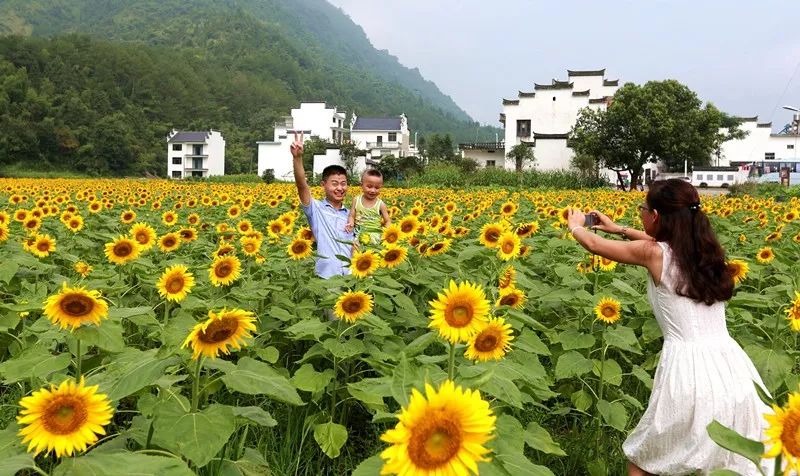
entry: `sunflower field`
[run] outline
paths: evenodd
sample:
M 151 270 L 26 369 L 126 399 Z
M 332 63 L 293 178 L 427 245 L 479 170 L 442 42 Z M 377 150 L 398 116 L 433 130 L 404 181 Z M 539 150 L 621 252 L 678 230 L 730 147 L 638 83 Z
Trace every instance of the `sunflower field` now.
M 292 184 L 216 184 L 161 181 L 0 179 L 0 474 L 281 475 L 616 475 L 625 472 L 621 443 L 646 406 L 662 339 L 646 297 L 646 271 L 588 255 L 565 229 L 567 207 L 601 210 L 622 225 L 640 226 L 637 210 L 645 195 L 604 190 L 383 189 L 394 224 L 385 228 L 380 246 L 361 245 L 348 264 L 353 274 L 324 280 L 314 276 L 315 245 Z M 791 401 L 785 409 L 776 405 L 775 427 L 795 431 L 800 418 L 800 365 L 797 338 L 800 328 L 800 198 L 777 203 L 771 198 L 703 197 L 702 208 L 711 218 L 736 275 L 736 290 L 727 312 L 729 330 L 754 361 L 776 403 Z M 772 442 L 791 464 L 800 453 L 777 429 Z

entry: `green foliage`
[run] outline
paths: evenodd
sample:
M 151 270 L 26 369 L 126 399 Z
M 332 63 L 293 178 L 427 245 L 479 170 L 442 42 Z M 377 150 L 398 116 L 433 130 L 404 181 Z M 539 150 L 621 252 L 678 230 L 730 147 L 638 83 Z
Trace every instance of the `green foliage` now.
M 342 109 L 368 115 L 407 113 L 411 126 L 422 135 L 447 131 L 460 140 L 473 139 L 477 125 L 454 102 L 415 70 L 402 67 L 394 56 L 374 49 L 361 29 L 335 7 L 321 0 L 303 0 L 289 4 L 276 0 L 233 0 L 226 2 L 200 0 L 189 5 L 180 0 L 119 2 L 72 1 L 68 7 L 62 2 L 0 0 L 0 33 L 40 36 L 61 35 L 46 40 L 8 36 L 0 40 L 0 126 L 5 133 L 0 138 L 0 165 L 19 162 L 34 170 L 52 170 L 57 167 L 94 175 L 165 174 L 164 138 L 170 129 L 218 129 L 226 138 L 226 173 L 252 173 L 256 142 L 270 136 L 273 123 L 302 101 L 323 100 Z M 491 136 L 498 128 L 481 127 L 481 135 Z M 95 39 L 73 33 L 90 33 Z
M 448 163 L 435 163 L 425 167 L 420 174 L 407 179 L 403 184 L 413 186 L 443 186 L 447 187 L 486 186 L 537 188 L 566 189 L 596 188 L 607 186 L 607 182 L 601 178 L 590 176 L 584 176 L 574 171 L 557 170 L 551 171 L 525 170 L 520 173 L 499 168 L 482 168 L 472 171 L 463 169 L 460 164 Z
M 788 188 L 776 183 L 767 183 L 746 182 L 735 184 L 730 187 L 728 191 L 730 196 L 740 197 L 747 195 L 755 197 L 775 197 L 776 201 L 783 200 L 790 197 L 800 197 L 800 185 L 794 185 Z
M 449 134 L 443 135 L 433 134 L 426 138 L 423 155 L 426 159 L 436 161 L 452 161 L 455 157 L 455 149 L 451 138 Z
M 527 164 L 534 165 L 536 160 L 534 155 L 533 148 L 527 144 L 517 144 L 511 148 L 506 157 L 513 160 L 515 164 L 515 171 L 520 172 L 523 170 L 523 166 Z
M 577 154 L 592 156 L 604 166 L 617 172 L 621 186 L 621 171 L 629 171 L 631 191 L 638 185 L 645 163 L 663 161 L 669 171 L 682 169 L 685 160 L 692 165 L 707 165 L 724 140 L 740 136 L 735 123 L 726 118 L 716 107 L 709 103 L 703 106 L 696 94 L 687 87 L 674 80 L 648 82 L 642 86 L 631 83 L 624 84 L 615 94 L 612 103 L 606 111 L 587 109 L 582 110 L 570 135 L 570 145 Z M 724 123 L 732 128 L 726 133 L 718 132 Z

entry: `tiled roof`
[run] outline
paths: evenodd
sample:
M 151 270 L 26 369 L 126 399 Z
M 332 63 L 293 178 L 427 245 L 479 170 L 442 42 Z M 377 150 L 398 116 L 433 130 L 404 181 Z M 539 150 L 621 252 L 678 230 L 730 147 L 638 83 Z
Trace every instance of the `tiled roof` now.
M 619 80 L 618 79 L 614 80 L 608 80 L 604 79 L 603 84 L 605 86 L 618 86 L 619 82 Z
M 205 142 L 210 134 L 208 131 L 179 131 L 168 140 L 168 142 Z
M 401 131 L 401 117 L 357 117 L 355 124 L 353 126 L 353 130 L 385 131 Z
M 567 139 L 569 134 L 570 133 L 540 133 L 534 132 L 534 139 L 538 140 L 541 139 Z
M 503 105 L 517 105 L 519 104 L 519 100 L 518 99 L 516 100 L 503 99 Z
M 574 91 L 572 92 L 572 96 L 589 96 L 590 94 L 590 90 L 586 89 L 588 90 L 582 91 Z
M 568 76 L 572 77 L 581 76 L 604 76 L 605 72 L 605 69 L 598 70 L 568 70 Z

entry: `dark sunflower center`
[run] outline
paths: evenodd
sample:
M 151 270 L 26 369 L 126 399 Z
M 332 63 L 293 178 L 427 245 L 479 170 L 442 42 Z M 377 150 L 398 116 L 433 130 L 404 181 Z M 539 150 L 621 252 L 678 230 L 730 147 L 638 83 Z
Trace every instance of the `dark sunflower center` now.
M 361 297 L 350 297 L 345 300 L 342 305 L 343 310 L 347 313 L 351 314 L 359 312 L 363 309 L 364 305 Z
M 412 429 L 408 449 L 409 458 L 416 466 L 425 470 L 429 470 L 445 466 L 457 455 L 462 443 L 462 431 L 457 422 L 451 420 L 449 416 L 440 411 L 436 411 L 418 425 Z
M 513 252 L 514 248 L 514 243 L 509 241 L 505 241 L 502 246 L 502 250 L 505 254 L 509 254 Z
M 222 262 L 215 267 L 215 275 L 219 278 L 224 278 L 228 276 L 232 273 L 233 269 L 230 263 L 226 262 Z
M 438 243 L 433 244 L 430 249 L 431 252 L 437 252 L 441 250 L 445 245 L 441 242 L 436 242 Z
M 606 305 L 601 310 L 602 315 L 607 318 L 613 318 L 616 314 L 616 310 L 613 306 Z
M 278 224 L 275 224 L 270 227 L 270 228 L 273 233 L 280 233 L 282 229 L 282 225 Z
M 122 242 L 116 244 L 113 248 L 113 252 L 115 256 L 120 257 L 126 257 L 131 254 L 133 250 L 130 244 L 126 242 Z
M 790 411 L 786 416 L 784 423 L 783 430 L 780 437 L 782 443 L 785 451 L 795 457 L 800 457 L 800 413 Z
M 136 233 L 135 238 L 139 244 L 145 244 L 149 241 L 149 237 L 147 233 L 142 231 Z
M 124 220 L 128 221 L 132 219 L 133 218 L 131 214 L 125 214 L 124 216 Z
M 390 233 L 386 235 L 385 241 L 388 243 L 394 243 L 397 241 L 398 237 L 399 236 L 395 233 Z
M 171 276 L 167 281 L 165 286 L 168 292 L 173 294 L 182 291 L 185 285 L 184 277 L 180 276 Z
M 176 240 L 172 237 L 167 237 L 169 238 L 165 238 L 163 241 L 164 246 L 168 248 L 172 247 L 176 244 Z
M 296 242 L 292 245 L 292 249 L 293 253 L 297 254 L 301 254 L 305 252 L 307 248 L 306 244 L 303 242 Z
M 464 327 L 471 322 L 473 315 L 472 307 L 466 303 L 455 303 L 449 310 L 445 312 L 445 321 L 452 327 L 458 327 L 456 328 Z
M 408 233 L 412 231 L 413 229 L 413 223 L 409 222 L 404 222 L 401 226 L 401 231 L 405 233 Z
M 500 299 L 500 303 L 501 305 L 510 306 L 515 306 L 518 302 L 519 300 L 517 295 L 513 293 L 511 293 L 504 296 Z
M 213 321 L 206 329 L 205 331 L 201 331 L 198 335 L 199 340 L 205 343 L 217 343 L 224 342 L 234 334 L 238 328 L 238 323 L 237 319 L 227 318 Z
M 401 253 L 397 250 L 390 250 L 385 253 L 384 257 L 385 261 L 389 262 L 393 262 L 399 259 Z
M 60 310 L 71 317 L 82 317 L 90 313 L 94 306 L 93 302 L 89 297 L 79 294 L 68 294 L 62 298 L 60 302 Z
M 368 257 L 363 257 L 358 260 L 357 259 L 356 268 L 357 270 L 362 272 L 366 271 L 370 269 L 372 265 L 372 260 Z
M 487 241 L 491 243 L 497 242 L 499 238 L 499 232 L 495 230 L 489 230 L 485 235 L 486 242 Z
M 500 341 L 499 336 L 495 330 L 487 330 L 482 332 L 476 337 L 474 345 L 475 349 L 480 352 L 490 352 L 496 349 Z
M 48 404 L 43 413 L 42 418 L 42 424 L 48 432 L 59 435 L 67 435 L 72 433 L 81 428 L 87 420 L 88 416 L 88 411 L 86 407 L 86 402 L 69 394 L 68 396 L 57 396 Z
M 50 251 L 49 250 L 49 243 L 45 241 L 44 241 L 37 243 L 37 249 L 42 252 Z

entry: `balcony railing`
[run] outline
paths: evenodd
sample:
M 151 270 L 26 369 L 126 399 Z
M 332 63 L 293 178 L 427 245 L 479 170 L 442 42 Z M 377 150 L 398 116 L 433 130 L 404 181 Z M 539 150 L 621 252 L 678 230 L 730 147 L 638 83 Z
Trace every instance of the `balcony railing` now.
M 376 148 L 391 149 L 400 147 L 400 142 L 394 141 L 390 142 L 367 142 L 365 146 L 369 149 Z
M 193 172 L 197 171 L 202 172 L 208 172 L 209 169 L 205 168 L 197 168 L 191 167 L 187 167 L 183 170 L 186 172 Z
M 210 156 L 207 154 L 186 154 L 185 157 L 190 158 L 207 158 Z
M 470 149 L 504 149 L 504 142 L 487 142 L 465 143 L 460 143 L 459 148 L 463 150 Z

